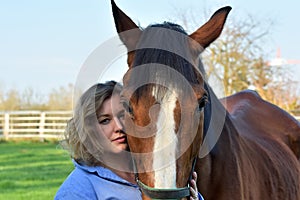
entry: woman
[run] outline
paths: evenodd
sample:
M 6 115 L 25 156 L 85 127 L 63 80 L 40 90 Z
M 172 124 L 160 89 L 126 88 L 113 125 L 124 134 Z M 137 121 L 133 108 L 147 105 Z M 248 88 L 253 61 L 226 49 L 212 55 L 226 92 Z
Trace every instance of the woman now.
M 74 115 L 72 119 L 68 122 L 65 133 L 66 141 L 66 145 L 74 162 L 75 168 L 60 187 L 55 197 L 56 200 L 64 199 L 69 200 L 118 199 L 130 200 L 137 199 L 141 199 L 141 193 L 135 181 L 135 177 L 132 168 L 132 161 L 123 127 L 124 113 L 122 105 L 120 102 L 120 94 L 122 87 L 114 81 L 110 81 L 103 84 L 97 84 L 88 89 L 80 98 L 75 108 Z M 191 193 L 195 198 L 190 199 L 198 199 L 197 188 L 195 182 L 197 178 L 195 172 L 191 184 Z

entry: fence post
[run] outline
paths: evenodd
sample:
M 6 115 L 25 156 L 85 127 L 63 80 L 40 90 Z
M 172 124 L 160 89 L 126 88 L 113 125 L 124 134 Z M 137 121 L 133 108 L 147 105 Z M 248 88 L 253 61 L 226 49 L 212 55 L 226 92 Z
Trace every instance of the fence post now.
M 9 135 L 9 131 L 10 127 L 9 122 L 9 113 L 6 112 L 4 115 L 4 132 L 3 130 L 4 138 L 7 139 L 8 139 Z
M 41 112 L 40 118 L 39 133 L 41 141 L 44 141 L 44 138 L 42 136 L 44 133 L 45 119 L 45 112 Z

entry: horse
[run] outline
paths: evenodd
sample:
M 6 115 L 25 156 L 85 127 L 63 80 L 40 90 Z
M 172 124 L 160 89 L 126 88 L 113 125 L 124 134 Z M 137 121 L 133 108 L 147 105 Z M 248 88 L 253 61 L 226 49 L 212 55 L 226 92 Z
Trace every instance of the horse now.
M 207 22 L 189 36 L 180 25 L 168 22 L 151 25 L 143 29 L 136 25 L 112 0 L 111 3 L 115 26 L 121 40 L 128 50 L 127 59 L 128 69 L 123 78 L 124 88 L 121 95 L 121 99 L 125 110 L 125 125 L 130 149 L 132 153 L 137 182 L 141 189 L 144 200 L 151 199 L 187 199 L 189 195 L 189 182 L 192 170 L 198 173 L 197 186 L 205 200 L 268 200 L 300 200 L 300 123 L 285 111 L 261 98 L 255 91 L 249 90 L 242 91 L 219 100 L 208 83 L 203 65 L 199 56 L 208 46 L 220 36 L 231 8 L 227 6 L 216 11 Z

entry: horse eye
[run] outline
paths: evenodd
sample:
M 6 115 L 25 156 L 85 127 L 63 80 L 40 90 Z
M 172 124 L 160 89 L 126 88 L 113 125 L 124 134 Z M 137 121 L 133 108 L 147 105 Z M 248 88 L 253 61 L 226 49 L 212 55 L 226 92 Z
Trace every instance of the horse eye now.
M 131 115 L 133 115 L 133 110 L 131 106 L 130 106 L 128 102 L 122 102 L 123 106 L 125 111 Z
M 202 111 L 208 101 L 208 99 L 207 95 L 203 95 L 198 101 L 198 107 L 199 111 Z

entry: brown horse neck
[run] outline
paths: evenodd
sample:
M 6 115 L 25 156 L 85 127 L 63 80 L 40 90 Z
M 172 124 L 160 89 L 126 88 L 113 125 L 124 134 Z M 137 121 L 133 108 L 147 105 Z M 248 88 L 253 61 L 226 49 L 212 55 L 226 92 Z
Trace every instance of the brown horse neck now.
M 205 199 L 211 199 L 210 196 L 216 197 L 215 194 L 219 193 L 225 194 L 219 190 L 225 190 L 223 182 L 229 185 L 234 183 L 234 185 L 238 184 L 242 181 L 235 177 L 239 177 L 239 162 L 236 156 L 240 148 L 239 143 L 240 137 L 233 123 L 230 115 L 210 87 L 206 85 L 206 88 L 209 92 L 210 99 L 209 100 L 209 107 L 205 111 L 206 116 L 209 116 L 209 120 L 206 119 L 204 129 L 206 131 L 204 140 L 202 144 L 207 151 L 200 151 L 199 158 L 195 170 L 199 176 L 197 184 L 200 192 L 205 196 Z M 216 191 L 216 193 L 209 193 L 212 191 Z M 234 178 L 230 177 L 234 174 Z
M 220 136 L 217 142 L 209 154 L 202 158 L 198 160 L 195 171 L 197 172 L 199 178 L 197 183 L 199 191 L 206 199 L 222 199 L 220 198 L 215 198 L 218 196 L 215 194 L 227 194 L 226 188 L 232 185 L 242 185 L 242 180 L 240 179 L 239 162 L 236 157 L 238 150 L 238 143 L 239 137 L 237 131 L 231 127 L 232 122 L 229 115 L 226 115 L 225 119 L 225 123 Z

